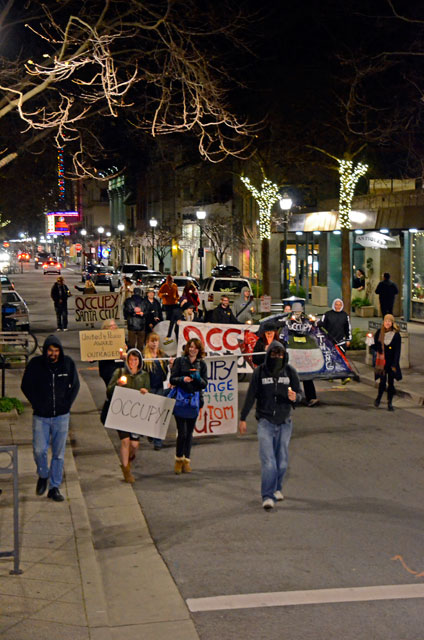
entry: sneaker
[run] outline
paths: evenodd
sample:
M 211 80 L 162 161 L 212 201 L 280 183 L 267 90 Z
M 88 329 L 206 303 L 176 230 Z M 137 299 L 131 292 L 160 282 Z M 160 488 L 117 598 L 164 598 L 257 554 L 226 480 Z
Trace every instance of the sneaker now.
M 57 328 L 56 331 L 58 332 L 63 330 L 61 328 Z
M 47 488 L 48 480 L 48 478 L 45 478 L 39 477 L 37 482 L 36 489 L 36 495 L 40 496 L 44 494 Z
M 351 382 L 351 378 L 350 377 L 346 377 L 348 378 L 342 379 L 341 383 L 342 385 L 346 385 L 347 383 Z
M 68 328 L 64 328 L 66 329 L 63 329 L 63 331 L 68 331 Z
M 313 407 L 319 405 L 319 400 L 317 399 L 311 399 L 307 404 L 308 407 Z
M 47 497 L 57 502 L 60 502 L 64 501 L 64 498 L 57 487 L 56 487 L 49 489 Z
M 274 494 L 274 498 L 276 501 L 280 501 L 284 500 L 284 496 L 281 491 L 276 491 Z
M 164 340 L 163 344 L 166 345 L 167 345 L 173 342 L 173 338 L 168 338 Z
M 270 510 L 274 508 L 274 502 L 272 499 L 268 498 L 264 500 L 262 505 L 265 510 Z

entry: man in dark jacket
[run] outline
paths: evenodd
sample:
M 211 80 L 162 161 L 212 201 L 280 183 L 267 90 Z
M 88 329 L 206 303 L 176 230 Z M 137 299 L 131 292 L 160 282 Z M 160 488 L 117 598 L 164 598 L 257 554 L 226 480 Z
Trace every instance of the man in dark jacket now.
M 37 468 L 38 478 L 36 489 L 36 495 L 43 495 L 49 483 L 48 497 L 60 503 L 64 498 L 59 490 L 62 480 L 65 449 L 69 425 L 70 409 L 78 393 L 80 384 L 75 364 L 70 357 L 64 355 L 61 343 L 55 336 L 49 336 L 45 341 L 43 347 L 43 354 L 30 360 L 26 367 L 22 380 L 21 389 L 33 408 L 33 453 Z M 48 449 L 51 441 L 52 455 L 49 469 L 48 462 Z
M 225 295 L 222 295 L 220 303 L 213 311 L 212 316 L 212 322 L 222 324 L 240 324 L 240 322 L 236 319 L 231 310 L 229 305 L 230 305 L 229 297 Z
M 288 465 L 288 448 L 292 431 L 292 424 L 291 417 L 292 407 L 302 401 L 303 396 L 300 390 L 300 383 L 296 370 L 287 363 L 288 358 L 285 347 L 279 341 L 274 341 L 269 345 L 265 358 L 265 362 L 254 370 L 240 418 L 239 430 L 242 435 L 246 432 L 246 419 L 256 399 L 256 418 L 258 422 L 258 430 L 259 452 L 261 463 L 261 491 L 264 510 L 273 509 L 275 501 L 283 501 L 282 486 L 283 478 Z
M 65 283 L 63 277 L 59 276 L 56 282 L 52 287 L 51 292 L 51 297 L 53 300 L 57 318 L 57 331 L 67 331 L 68 321 L 68 311 L 67 307 L 68 297 L 71 295 L 69 289 Z
M 143 309 L 145 317 L 145 324 L 146 336 L 154 330 L 155 325 L 163 320 L 162 309 L 160 303 L 155 296 L 155 292 L 154 288 L 148 288 L 146 297 L 143 301 Z
M 337 345 L 341 348 L 343 352 L 349 347 L 352 336 L 350 319 L 348 315 L 343 309 L 344 305 L 342 299 L 336 298 L 332 304 L 332 309 L 324 314 L 318 324 L 320 326 L 324 328 Z
M 386 314 L 393 314 L 393 309 L 395 297 L 398 293 L 398 289 L 395 283 L 390 280 L 390 273 L 386 272 L 383 275 L 383 280 L 378 283 L 375 293 L 379 296 L 380 305 L 383 319 Z
M 140 288 L 135 287 L 133 295 L 125 300 L 123 311 L 124 311 L 124 317 L 127 322 L 128 334 L 128 348 L 137 348 L 142 352 L 145 340 L 145 326 L 144 305 L 144 301 L 140 294 L 141 292 Z

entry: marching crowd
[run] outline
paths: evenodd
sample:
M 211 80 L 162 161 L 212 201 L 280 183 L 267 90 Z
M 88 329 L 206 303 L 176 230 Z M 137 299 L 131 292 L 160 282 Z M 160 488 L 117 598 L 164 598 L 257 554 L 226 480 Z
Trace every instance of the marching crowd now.
M 194 283 L 188 281 L 181 297 L 171 275 L 157 292 L 162 305 L 151 288 L 145 296 L 126 279 L 120 292 L 128 332 L 127 349 L 119 359 L 98 361 L 99 374 L 105 384 L 107 396 L 100 419 L 105 422 L 111 398 L 116 386 L 137 390 L 142 394 L 151 393 L 175 398 L 174 414 L 177 428 L 176 449 L 174 470 L 176 474 L 191 473 L 191 451 L 193 432 L 203 406 L 203 393 L 208 384 L 204 347 L 200 339 L 192 338 L 184 345 L 182 355 L 169 359 L 160 347 L 160 338 L 154 327 L 165 318 L 169 321 L 168 340 L 174 330 L 178 340 L 178 326 L 182 319 L 227 324 L 251 323 L 255 311 L 248 288 L 243 289 L 231 309 L 229 297 L 223 294 L 219 305 L 205 317 L 201 318 L 199 295 Z M 263 508 L 272 509 L 276 502 L 283 500 L 282 485 L 288 462 L 288 448 L 292 431 L 292 409 L 305 398 L 310 408 L 318 403 L 313 380 L 305 380 L 303 394 L 297 370 L 288 362 L 287 344 L 282 341 L 280 329 L 287 317 L 300 318 L 304 315 L 302 304 L 294 303 L 280 316 L 261 323 L 252 359 L 255 366 L 240 415 L 239 430 L 242 435 L 246 432 L 246 419 L 255 402 L 261 467 L 261 491 Z M 79 389 L 78 375 L 73 360 L 64 354 L 60 341 L 53 335 L 45 340 L 42 354 L 29 361 L 22 380 L 22 390 L 33 407 L 33 450 L 38 476 L 36 495 L 43 495 L 48 487 L 48 497 L 58 502 L 64 499 L 60 492 L 70 411 Z M 391 313 L 385 313 L 381 327 L 375 334 L 372 349 L 375 355 L 375 377 L 379 379 L 378 394 L 374 403 L 377 408 L 387 387 L 389 412 L 393 410 L 394 381 L 402 378 L 399 365 L 401 342 L 398 328 Z M 330 311 L 326 312 L 318 322 L 343 354 L 352 337 L 349 316 L 343 309 L 343 300 L 335 299 Z M 124 481 L 134 483 L 131 467 L 142 435 L 119 429 L 121 465 Z M 70 293 L 61 277 L 52 289 L 59 330 L 67 330 L 67 314 L 63 310 Z M 119 329 L 115 320 L 105 320 L 102 329 Z M 161 439 L 150 439 L 156 451 L 162 447 Z M 52 451 L 50 465 L 47 458 L 50 444 Z M 84 290 L 92 291 L 92 285 L 86 283 Z

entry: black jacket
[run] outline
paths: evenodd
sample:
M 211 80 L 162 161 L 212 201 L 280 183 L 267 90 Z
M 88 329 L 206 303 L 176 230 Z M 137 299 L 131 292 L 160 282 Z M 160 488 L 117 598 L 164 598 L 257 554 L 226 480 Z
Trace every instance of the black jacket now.
M 150 325 L 154 325 L 158 322 L 163 320 L 162 311 L 161 305 L 155 297 L 151 303 L 147 297 L 143 301 L 143 305 L 142 309 L 145 315 L 145 325 L 147 329 L 151 329 Z M 159 318 L 159 320 L 155 320 L 155 318 Z
M 175 359 L 174 363 L 171 370 L 170 379 L 171 385 L 179 387 L 188 393 L 192 393 L 196 391 L 200 391 L 200 406 L 203 406 L 203 390 L 206 389 L 208 383 L 207 374 L 207 367 L 205 361 L 197 359 L 193 364 L 186 355 Z M 197 371 L 198 375 L 190 383 L 184 382 L 184 377 L 195 375 Z
M 55 307 L 67 307 L 67 301 L 69 296 L 71 295 L 69 289 L 66 284 L 60 284 L 57 282 L 52 286 L 51 293 L 51 298 L 53 299 Z
M 384 280 L 379 283 L 375 291 L 376 294 L 379 295 L 380 305 L 384 308 L 388 308 L 392 309 L 394 303 L 395 297 L 398 293 L 398 289 L 396 285 L 389 278 L 388 280 Z
M 390 345 L 384 345 L 385 371 L 388 372 L 394 368 L 395 377 L 401 380 L 401 372 L 399 363 L 401 350 L 401 338 L 399 332 L 395 331 Z M 374 337 L 374 345 L 372 345 L 371 349 L 378 353 L 382 353 L 382 346 L 379 338 L 380 336 L 380 329 L 378 329 Z
M 285 349 L 278 341 L 273 341 L 269 347 L 265 358 L 265 362 L 254 370 L 245 401 L 241 413 L 240 419 L 245 421 L 256 399 L 256 417 L 258 420 L 263 418 L 274 424 L 281 424 L 287 421 L 291 414 L 292 407 L 302 401 L 303 395 L 300 389 L 300 384 L 298 375 L 296 371 L 291 365 L 287 364 L 287 353 L 284 361 L 283 368 L 275 378 L 269 369 L 270 353 L 271 349 Z M 292 403 L 288 398 L 288 390 L 289 386 L 296 394 L 296 402 Z
M 128 330 L 133 331 L 143 331 L 145 328 L 144 300 L 139 294 L 134 294 L 125 301 L 123 309 L 124 317 L 127 321 Z M 135 307 L 139 307 L 143 313 L 143 315 L 138 315 L 135 311 Z
M 213 311 L 212 314 L 212 322 L 222 324 L 240 324 L 240 322 L 236 319 L 231 310 L 230 307 L 224 309 L 220 303 Z
M 69 412 L 79 390 L 80 385 L 77 371 L 74 361 L 68 356 L 64 355 L 60 340 L 55 336 L 49 336 L 44 343 L 42 355 L 32 358 L 26 366 L 21 385 L 21 390 L 31 404 L 35 415 L 42 417 L 53 417 L 63 415 Z M 51 345 L 59 347 L 60 351 L 58 362 L 53 364 L 47 360 L 47 348 Z
M 322 326 L 333 340 L 337 343 L 345 341 L 350 341 L 352 337 L 350 319 L 347 313 L 342 310 L 338 312 L 332 309 L 324 314 L 318 324 L 318 326 Z

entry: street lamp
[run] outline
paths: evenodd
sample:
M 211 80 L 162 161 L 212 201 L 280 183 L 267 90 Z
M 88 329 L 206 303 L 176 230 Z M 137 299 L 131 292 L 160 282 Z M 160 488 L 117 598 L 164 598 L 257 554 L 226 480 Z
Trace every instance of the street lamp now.
M 81 236 L 82 234 L 83 239 L 82 264 L 82 270 L 85 270 L 86 260 L 86 246 L 85 239 L 86 241 L 87 230 L 85 229 L 81 229 L 80 232 Z
M 152 267 L 154 271 L 154 254 L 155 234 L 155 229 L 158 223 L 157 218 L 156 220 L 153 216 L 149 221 L 150 226 L 152 230 Z
M 289 293 L 288 281 L 287 274 L 287 269 L 288 265 L 287 260 L 287 246 L 288 226 L 290 215 L 290 210 L 292 206 L 292 199 L 286 194 L 284 194 L 279 203 L 281 209 L 284 213 L 283 224 L 284 222 L 284 231 L 283 254 L 283 276 L 282 299 L 288 297 Z
M 198 223 L 200 231 L 199 240 L 199 246 L 198 253 L 200 270 L 199 271 L 200 281 L 201 285 L 203 278 L 203 260 L 204 254 L 203 241 L 202 243 L 203 237 L 203 222 L 205 219 L 207 214 L 205 210 L 196 211 L 196 216 L 199 222 Z
M 99 232 L 99 252 L 100 262 L 102 258 L 102 234 L 104 233 L 104 229 L 101 225 L 97 229 L 98 234 Z
M 125 226 L 123 223 L 119 223 L 117 226 L 117 228 L 120 234 L 120 260 L 121 266 L 122 266 L 124 262 L 123 253 L 123 249 L 122 236 L 124 229 L 125 231 Z

